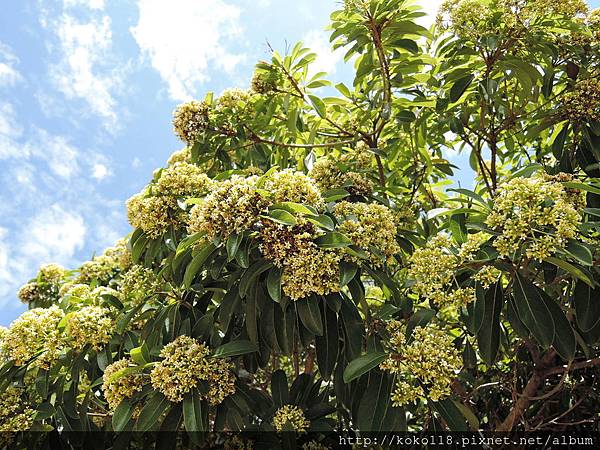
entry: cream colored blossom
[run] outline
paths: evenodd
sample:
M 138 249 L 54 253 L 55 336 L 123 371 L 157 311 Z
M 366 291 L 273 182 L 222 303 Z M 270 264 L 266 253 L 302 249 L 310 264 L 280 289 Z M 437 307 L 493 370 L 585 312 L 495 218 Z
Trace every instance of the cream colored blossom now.
M 181 222 L 180 217 L 181 213 L 177 210 L 178 206 L 176 197 L 164 196 L 157 197 L 145 195 L 144 193 L 138 193 L 126 201 L 128 219 L 130 224 L 135 228 L 141 229 L 150 238 L 155 239 L 160 237 L 172 226 L 178 226 Z
M 484 288 L 488 288 L 491 284 L 496 283 L 499 279 L 502 273 L 499 269 L 489 265 L 486 265 L 479 270 L 473 277 L 473 278 L 481 283 Z
M 342 188 L 346 189 L 351 195 L 356 195 L 367 196 L 373 193 L 373 183 L 368 179 L 366 175 L 358 172 L 340 170 L 337 166 L 335 162 L 327 159 L 321 159 L 314 163 L 309 175 L 314 179 L 317 186 L 321 191 L 325 191 L 333 189 Z
M 200 167 L 186 162 L 177 162 L 162 171 L 160 176 L 155 185 L 152 186 L 152 194 L 156 196 L 190 197 L 201 196 L 207 193 L 210 189 L 212 185 L 212 180 L 204 173 Z
M 181 150 L 173 152 L 167 161 L 167 166 L 172 166 L 180 162 L 191 163 L 191 152 L 189 147 L 186 147 Z
M 11 324 L 2 342 L 2 353 L 18 366 L 24 365 L 41 351 L 41 355 L 34 360 L 33 365 L 43 368 L 48 368 L 50 364 L 58 358 L 63 348 L 61 337 L 58 325 L 64 316 L 63 311 L 54 305 L 49 308 L 35 308 L 25 312 Z
M 134 265 L 122 276 L 119 292 L 119 298 L 123 301 L 135 305 L 139 305 L 154 295 L 162 290 L 162 283 L 153 271 L 140 265 Z
M 209 115 L 211 108 L 206 102 L 192 101 L 178 106 L 174 112 L 173 119 L 173 125 L 175 134 L 183 141 L 192 146 L 200 137 L 209 124 Z
M 264 189 L 271 193 L 275 203 L 288 202 L 299 203 L 312 206 L 318 210 L 322 209 L 324 205 L 323 199 L 313 180 L 304 174 L 290 169 L 284 169 L 286 170 L 274 172 L 264 183 Z
M 376 267 L 381 266 L 385 263 L 393 263 L 393 256 L 401 250 L 396 241 L 396 233 L 397 229 L 392 211 L 384 205 L 372 203 L 352 203 L 343 200 L 334 207 L 335 214 L 341 217 L 338 231 L 348 236 L 356 245 L 360 247 L 369 255 L 371 263 Z
M 86 306 L 69 314 L 67 318 L 67 325 L 66 330 L 68 335 L 71 339 L 73 347 L 81 350 L 84 346 L 89 344 L 97 350 L 101 349 L 103 345 L 109 342 L 114 332 L 115 324 L 114 320 L 111 316 L 111 312 L 106 308 L 98 306 Z
M 313 241 L 317 235 L 314 225 L 304 220 L 299 220 L 296 226 L 289 226 L 274 223 L 268 220 L 263 220 L 260 235 L 261 241 L 260 248 L 263 255 L 277 266 L 283 269 L 281 281 L 283 292 L 295 301 L 311 294 L 325 295 L 332 292 L 337 292 L 341 289 L 339 283 L 341 255 L 337 249 L 327 249 L 319 248 Z
M 235 378 L 231 371 L 232 367 L 228 360 L 211 358 L 208 348 L 197 340 L 187 336 L 179 336 L 172 342 L 166 345 L 160 353 L 162 360 L 156 364 L 150 375 L 153 387 L 162 393 L 168 399 L 173 402 L 179 402 L 183 400 L 184 395 L 188 393 L 202 381 L 206 381 L 209 386 L 209 391 L 206 397 L 209 402 L 215 405 L 220 403 L 228 396 L 235 392 Z
M 38 299 L 41 294 L 41 290 L 39 284 L 36 282 L 29 282 L 19 288 L 17 296 L 22 303 L 28 304 Z
M 48 264 L 41 267 L 39 271 L 38 278 L 42 282 L 58 285 L 62 281 L 66 274 L 66 270 L 61 266 L 57 264 Z
M 28 431 L 33 424 L 36 411 L 28 401 L 23 400 L 24 389 L 10 386 L 5 389 L 0 398 L 0 432 L 3 433 L 11 432 Z
M 563 247 L 568 239 L 576 237 L 581 218 L 575 206 L 573 199 L 560 183 L 553 181 L 549 181 L 540 176 L 529 178 L 516 178 L 500 186 L 492 211 L 486 219 L 486 224 L 501 234 L 493 242 L 494 246 L 502 256 L 514 257 L 520 249 L 526 253 L 528 257 L 542 260 Z
M 564 118 L 574 121 L 596 121 L 600 120 L 600 81 L 596 79 L 586 79 L 577 82 L 573 90 L 567 93 L 562 98 L 563 112 Z
M 453 337 L 433 323 L 424 327 L 418 326 L 413 331 L 412 339 L 408 344 L 405 338 L 405 327 L 397 321 L 391 321 L 388 326 L 390 337 L 388 345 L 391 355 L 379 366 L 384 370 L 397 375 L 400 381 L 396 386 L 392 399 L 394 406 L 400 406 L 413 401 L 423 393 L 417 386 L 425 387 L 428 397 L 435 401 L 448 397 L 451 393 L 451 385 L 457 374 L 461 370 L 462 362 L 459 352 L 453 344 Z
M 247 105 L 251 98 L 251 92 L 237 88 L 233 88 L 224 90 L 220 97 L 216 100 L 216 108 L 223 110 L 225 109 L 234 110 L 244 109 Z
M 199 204 L 194 206 L 189 214 L 188 233 L 205 232 L 210 238 L 219 236 L 225 240 L 231 233 L 238 233 L 251 228 L 256 222 L 260 214 L 264 213 L 270 202 L 257 191 L 256 184 L 258 177 L 253 176 L 246 178 L 238 176 L 232 176 L 231 178 L 216 184 L 212 192 Z
M 128 358 L 123 358 L 107 366 L 104 372 L 102 388 L 110 410 L 114 411 L 119 404 L 125 399 L 131 399 L 136 393 L 141 391 L 145 383 L 143 374 L 139 371 L 132 371 L 121 376 L 115 376 L 118 372 L 123 373 L 126 369 L 136 367 Z
M 79 269 L 79 275 L 73 282 L 83 284 L 94 282 L 103 284 L 108 282 L 117 272 L 126 270 L 131 264 L 131 253 L 124 239 L 120 239 L 114 246 L 106 249 L 103 254 L 95 257 L 90 261 L 85 262 Z
M 287 424 L 294 432 L 301 433 L 305 433 L 310 425 L 310 421 L 306 417 L 303 411 L 298 406 L 290 405 L 284 405 L 275 412 L 273 419 L 273 425 L 277 432 L 283 432 Z

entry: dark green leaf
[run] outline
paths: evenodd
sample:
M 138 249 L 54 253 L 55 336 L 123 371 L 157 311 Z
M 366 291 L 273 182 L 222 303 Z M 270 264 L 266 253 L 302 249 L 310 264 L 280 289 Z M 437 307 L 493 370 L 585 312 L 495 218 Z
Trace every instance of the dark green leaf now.
M 345 383 L 348 383 L 375 368 L 388 357 L 386 352 L 371 352 L 363 355 L 355 359 L 348 364 L 344 371 L 343 378 Z
M 253 343 L 247 340 L 237 340 L 222 345 L 216 348 L 214 352 L 214 357 L 219 358 L 232 357 L 246 354 L 251 353 L 258 351 L 258 347 Z

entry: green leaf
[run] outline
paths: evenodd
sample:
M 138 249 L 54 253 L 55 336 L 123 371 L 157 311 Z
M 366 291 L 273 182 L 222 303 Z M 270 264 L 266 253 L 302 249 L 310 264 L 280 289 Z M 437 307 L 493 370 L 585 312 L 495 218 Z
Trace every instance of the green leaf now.
M 194 279 L 198 273 L 202 268 L 203 265 L 208 258 L 213 252 L 216 248 L 213 243 L 209 243 L 201 249 L 193 258 L 189 265 L 187 267 L 184 276 L 184 286 L 186 289 L 190 287 Z
M 585 273 L 579 268 L 561 259 L 554 257 L 548 257 L 544 259 L 544 260 L 564 270 L 572 275 L 576 278 L 582 281 L 591 286 L 595 286 L 593 282 L 586 273 Z
M 326 116 L 326 106 L 324 102 L 318 97 L 314 95 L 308 94 L 308 96 L 312 105 L 317 113 L 320 117 L 325 118 Z
M 571 256 L 577 260 L 582 264 L 589 266 L 593 265 L 593 257 L 592 253 L 588 247 L 580 243 L 573 239 L 569 239 L 566 246 L 565 251 Z
M 333 231 L 335 227 L 333 220 L 329 216 L 325 215 L 312 215 L 306 217 L 307 220 L 316 225 L 328 231 Z
M 358 270 L 358 266 L 354 263 L 342 260 L 340 263 L 340 287 L 346 286 L 355 276 Z
M 294 226 L 297 222 L 295 218 L 292 214 L 287 211 L 279 209 L 270 211 L 268 215 L 260 216 L 277 223 L 290 226 Z
M 318 302 L 317 297 L 312 295 L 294 302 L 301 320 L 306 329 L 317 336 L 323 336 L 323 328 L 322 319 Z
M 226 248 L 228 257 L 227 261 L 232 261 L 234 258 L 238 250 L 243 238 L 243 234 L 233 233 L 228 238 L 226 242 Z
M 288 383 L 286 375 L 283 370 L 280 369 L 273 372 L 271 379 L 271 392 L 275 408 L 279 408 L 284 405 L 289 403 L 289 396 Z
M 348 383 L 375 368 L 388 357 L 387 353 L 383 352 L 371 352 L 358 357 L 349 363 L 345 369 L 343 375 L 344 383 Z
M 276 267 L 272 267 L 268 274 L 266 282 L 267 286 L 267 290 L 271 298 L 276 302 L 280 302 L 281 298 L 281 285 L 282 269 Z
M 151 430 L 155 426 L 162 415 L 170 408 L 171 404 L 170 401 L 161 393 L 156 391 L 148 397 L 145 404 L 141 411 L 136 424 L 136 429 L 143 432 Z
M 273 266 L 271 262 L 263 259 L 256 262 L 245 271 L 244 274 L 240 280 L 239 288 L 240 296 L 245 297 L 247 293 L 251 283 L 259 276 L 264 272 L 269 269 Z
M 208 430 L 208 406 L 207 401 L 203 400 L 198 389 L 195 388 L 183 398 L 183 411 L 184 425 L 187 432 L 202 432 Z
M 237 340 L 222 345 L 216 348 L 214 352 L 214 358 L 221 358 L 238 356 L 256 352 L 258 351 L 258 347 L 253 343 L 247 340 Z
M 588 285 L 580 282 L 578 282 L 575 287 L 574 294 L 574 304 L 577 323 L 583 332 L 588 332 L 590 331 L 600 324 L 600 289 L 594 289 Z
M 534 336 L 540 345 L 546 348 L 551 345 L 554 338 L 554 323 L 551 314 L 539 293 L 536 286 L 520 274 L 517 274 L 514 284 L 514 291 L 515 305 L 520 318 L 524 324 Z
M 334 202 L 340 200 L 349 196 L 350 194 L 347 190 L 339 188 L 337 189 L 332 189 L 327 191 L 323 193 L 323 196 L 326 204 L 327 203 Z
M 452 399 L 448 398 L 437 402 L 430 402 L 431 407 L 441 416 L 450 431 L 458 432 L 463 431 L 468 431 L 468 426 L 463 414 Z
M 340 248 L 347 247 L 353 244 L 353 241 L 342 233 L 337 232 L 333 231 L 326 234 L 315 239 L 315 243 L 322 248 Z
M 112 419 L 112 425 L 115 432 L 120 432 L 125 430 L 127 425 L 130 421 L 134 410 L 134 404 L 128 399 L 124 399 L 116 408 L 113 414 Z
M 337 359 L 340 346 L 338 324 L 337 316 L 331 308 L 325 306 L 322 310 L 325 317 L 325 321 L 322 334 L 321 336 L 317 335 L 315 339 L 316 357 L 320 375 L 325 381 L 329 381 L 334 370 Z
M 466 76 L 457 80 L 452 86 L 450 90 L 449 96 L 451 103 L 457 102 L 463 95 L 474 79 L 474 75 L 470 74 Z
M 488 288 L 483 296 L 478 296 L 476 300 L 476 308 L 480 307 L 483 311 L 482 322 L 477 333 L 477 340 L 480 353 L 487 365 L 491 366 L 494 362 L 498 352 L 500 341 L 500 313 L 502 309 L 504 300 L 504 294 L 500 283 L 495 283 Z
M 408 321 L 405 333 L 407 340 L 410 340 L 412 335 L 413 330 L 417 327 L 424 327 L 435 315 L 435 310 L 426 308 L 422 308 L 424 309 L 420 309 L 413 314 Z
M 143 365 L 150 362 L 150 357 L 146 343 L 141 346 L 137 347 L 130 350 L 130 356 L 133 361 L 140 365 Z

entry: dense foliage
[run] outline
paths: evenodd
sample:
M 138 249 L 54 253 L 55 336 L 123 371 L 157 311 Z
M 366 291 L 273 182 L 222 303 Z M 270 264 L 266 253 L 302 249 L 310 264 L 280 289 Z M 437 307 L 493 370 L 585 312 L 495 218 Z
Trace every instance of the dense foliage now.
M 600 12 L 588 10 L 583 0 L 446 0 L 430 31 L 414 22 L 424 14 L 406 0 L 348 0 L 331 17 L 331 41 L 356 68 L 352 86 L 330 83 L 322 72 L 308 77 L 315 55 L 298 43 L 285 57 L 274 51 L 271 60 L 258 63 L 249 90 L 231 90 L 177 107 L 173 130 L 186 144 L 127 205 L 132 234 L 74 271 L 48 264 L 18 294 L 31 308 L 2 332 L 0 430 L 76 430 L 297 431 L 358 430 L 556 430 L 598 426 L 600 333 L 599 241 L 600 189 Z M 459 169 L 446 159 L 449 151 L 467 152 L 475 177 L 473 191 L 458 187 L 449 178 Z

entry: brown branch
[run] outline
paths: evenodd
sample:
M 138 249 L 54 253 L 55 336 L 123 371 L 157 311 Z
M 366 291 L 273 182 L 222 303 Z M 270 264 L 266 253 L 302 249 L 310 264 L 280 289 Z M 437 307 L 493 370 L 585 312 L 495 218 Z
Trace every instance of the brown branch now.
M 581 369 L 588 368 L 600 365 L 600 357 L 595 358 L 570 364 L 570 370 L 568 365 L 550 368 L 545 371 L 545 376 L 548 376 L 561 373 L 568 371 L 572 371 Z
M 304 373 L 307 374 L 312 374 L 314 370 L 315 349 L 312 345 L 308 348 L 308 352 L 307 357 L 305 363 Z

